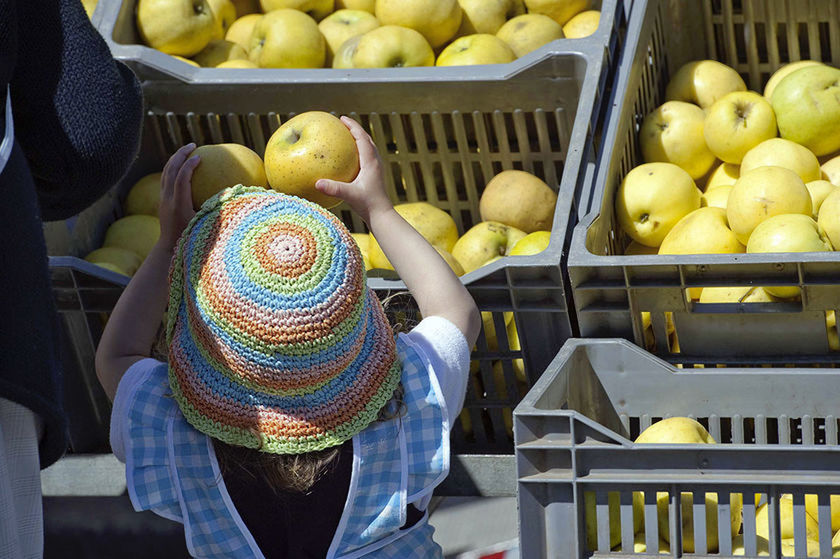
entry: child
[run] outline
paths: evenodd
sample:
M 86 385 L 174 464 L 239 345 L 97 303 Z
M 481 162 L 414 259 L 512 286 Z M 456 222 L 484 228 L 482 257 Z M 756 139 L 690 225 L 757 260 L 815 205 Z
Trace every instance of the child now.
M 410 332 L 394 338 L 377 297 L 367 288 L 360 251 L 342 223 L 325 209 L 300 199 L 257 188 L 237 186 L 211 199 L 193 215 L 189 180 L 199 161 L 188 144 L 173 155 L 163 171 L 160 208 L 161 238 L 127 287 L 110 317 L 96 354 L 97 375 L 113 403 L 110 440 L 116 457 L 125 462 L 129 494 L 136 510 L 148 510 L 184 524 L 188 551 L 196 557 L 388 557 L 441 557 L 426 510 L 433 490 L 449 473 L 449 429 L 464 403 L 470 350 L 480 330 L 480 315 L 469 294 L 437 252 L 397 214 L 385 192 L 380 162 L 372 140 L 354 120 L 343 118 L 357 142 L 361 169 L 353 183 L 319 180 L 318 190 L 346 201 L 365 221 L 416 300 L 424 319 Z M 149 358 L 166 304 L 168 364 Z

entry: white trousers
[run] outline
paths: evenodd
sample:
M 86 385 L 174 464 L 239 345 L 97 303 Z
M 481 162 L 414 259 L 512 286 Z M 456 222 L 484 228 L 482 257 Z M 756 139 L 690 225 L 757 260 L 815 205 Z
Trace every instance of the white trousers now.
M 41 419 L 26 407 L 0 397 L 0 558 L 41 558 L 43 554 L 43 516 L 38 443 L 42 430 Z

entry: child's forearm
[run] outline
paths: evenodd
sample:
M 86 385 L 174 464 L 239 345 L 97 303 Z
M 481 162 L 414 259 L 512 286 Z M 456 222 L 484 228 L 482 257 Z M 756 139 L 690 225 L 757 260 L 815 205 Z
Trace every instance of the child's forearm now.
M 172 251 L 158 242 L 149 254 L 124 291 L 111 314 L 96 352 L 96 369 L 97 375 L 107 395 L 113 400 L 118 384 L 124 373 L 133 363 L 150 355 L 168 302 L 168 272 Z
M 453 322 L 464 334 L 470 348 L 474 344 L 480 330 L 480 314 L 471 296 L 449 266 L 429 243 L 391 207 L 371 213 L 368 224 L 383 251 L 416 300 L 422 316 L 441 316 Z

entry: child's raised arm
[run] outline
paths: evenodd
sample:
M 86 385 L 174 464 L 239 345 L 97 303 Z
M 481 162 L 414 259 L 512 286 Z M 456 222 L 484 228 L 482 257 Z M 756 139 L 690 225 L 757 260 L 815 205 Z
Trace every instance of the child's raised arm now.
M 120 380 L 128 368 L 136 362 L 150 355 L 168 300 L 168 274 L 170 262 L 180 235 L 194 214 L 192 205 L 191 186 L 192 173 L 199 162 L 198 156 L 187 158 L 196 147 L 193 143 L 181 148 L 169 159 L 162 173 L 160 207 L 161 234 L 159 239 L 120 297 L 109 319 L 97 349 L 95 363 L 97 376 L 108 397 L 113 401 Z
M 358 123 L 347 117 L 341 118 L 355 138 L 360 158 L 360 172 L 352 184 L 323 179 L 318 181 L 315 187 L 323 193 L 343 199 L 364 219 L 387 257 L 416 300 L 423 316 L 439 316 L 447 319 L 457 326 L 464 335 L 469 347 L 473 346 L 479 333 L 481 324 L 480 314 L 471 296 L 449 266 L 426 240 L 396 212 L 385 191 L 380 159 L 372 140 Z

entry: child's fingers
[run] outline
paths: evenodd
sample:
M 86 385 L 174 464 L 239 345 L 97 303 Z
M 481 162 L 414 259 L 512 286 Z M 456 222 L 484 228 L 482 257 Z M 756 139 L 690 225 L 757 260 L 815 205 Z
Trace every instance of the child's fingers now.
M 177 202 L 181 205 L 192 207 L 191 180 L 193 172 L 200 162 L 200 157 L 196 155 L 186 160 L 179 170 L 175 180 L 174 193 Z
M 162 173 L 161 183 L 162 191 L 162 195 L 171 195 L 178 174 L 188 156 L 196 147 L 196 143 L 189 143 L 176 151 L 167 162 Z
M 377 157 L 376 149 L 371 137 L 369 135 L 359 123 L 348 117 L 344 116 L 340 118 L 348 128 L 356 141 L 357 148 L 359 152 L 360 162 L 364 167 L 364 164 L 369 162 Z
M 328 179 L 320 179 L 316 182 L 315 186 L 317 190 L 329 196 L 342 198 L 342 193 L 344 192 L 348 185 L 345 183 Z

